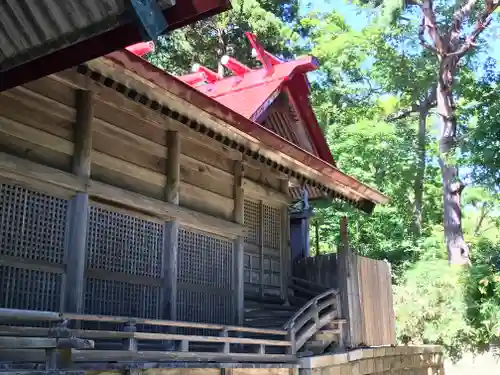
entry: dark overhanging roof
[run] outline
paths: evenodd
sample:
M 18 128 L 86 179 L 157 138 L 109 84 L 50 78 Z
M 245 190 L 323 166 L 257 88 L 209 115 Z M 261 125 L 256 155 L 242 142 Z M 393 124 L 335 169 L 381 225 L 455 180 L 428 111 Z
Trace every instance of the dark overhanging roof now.
M 52 74 L 139 42 L 144 40 L 139 26 L 135 21 L 129 4 L 130 0 L 70 0 L 54 1 L 38 0 L 34 3 L 22 0 L 0 3 L 0 91 Z M 230 9 L 230 0 L 180 0 L 173 6 L 174 0 L 158 0 L 168 25 L 166 31 L 171 31 Z

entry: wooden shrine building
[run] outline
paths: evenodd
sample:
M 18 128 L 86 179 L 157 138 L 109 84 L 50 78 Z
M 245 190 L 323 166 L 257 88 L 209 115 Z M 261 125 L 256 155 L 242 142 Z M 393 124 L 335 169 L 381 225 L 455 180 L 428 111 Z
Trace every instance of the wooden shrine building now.
M 252 34 L 247 34 L 263 67 L 253 70 L 226 56 L 222 62 L 234 74 L 223 79 L 204 66 L 183 77 L 174 77 L 128 50 L 121 50 L 0 93 L 0 344 L 0 362 L 42 362 L 48 368 L 135 360 L 158 361 L 294 362 L 296 354 L 317 331 L 326 327 L 336 335 L 342 323 L 337 290 L 319 291 L 312 300 L 304 302 L 288 288 L 291 269 L 289 204 L 303 196 L 342 199 L 368 212 L 388 198 L 338 169 L 311 108 L 306 73 L 318 68 L 316 60 L 308 56 L 284 63 L 264 50 Z M 72 350 L 72 362 L 62 364 L 46 354 L 62 348 Z M 279 320 L 260 314 L 271 307 L 281 312 Z M 7 339 L 13 340 L 12 349 L 5 351 Z M 332 336 L 330 343 L 341 340 Z

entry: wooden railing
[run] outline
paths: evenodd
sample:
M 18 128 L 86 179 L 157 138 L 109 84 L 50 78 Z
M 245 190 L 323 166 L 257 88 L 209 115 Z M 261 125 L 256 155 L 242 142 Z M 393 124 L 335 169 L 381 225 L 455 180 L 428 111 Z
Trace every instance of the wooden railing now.
M 44 363 L 48 369 L 67 368 L 80 368 L 91 369 L 108 368 L 111 362 L 120 367 L 120 362 L 204 361 L 213 362 L 271 362 L 292 363 L 296 361 L 293 342 L 288 338 L 289 334 L 287 330 L 264 329 L 235 326 L 112 316 L 106 316 L 9 309 L 0 309 L 0 328 L 0 362 L 18 361 Z M 205 336 L 171 333 L 138 332 L 138 326 L 162 327 L 171 332 L 177 329 L 202 329 L 213 333 Z M 109 330 L 70 328 L 70 326 L 80 327 L 85 322 L 117 324 L 119 330 Z M 100 340 L 114 340 L 115 346 L 117 341 L 121 348 L 102 350 L 97 347 Z M 42 322 L 56 324 L 50 328 L 26 326 L 27 322 L 38 323 Z M 140 351 L 141 346 L 156 343 L 155 350 Z M 66 356 L 54 355 L 62 349 L 67 349 Z M 202 350 L 194 351 L 193 346 L 203 344 Z M 23 323 L 23 326 L 10 325 L 13 323 Z
M 292 350 L 295 352 L 299 351 L 306 342 L 317 332 L 324 327 L 330 324 L 340 316 L 340 298 L 337 289 L 331 289 L 318 295 L 311 299 L 291 317 L 284 327 L 288 332 L 288 338 L 293 344 Z

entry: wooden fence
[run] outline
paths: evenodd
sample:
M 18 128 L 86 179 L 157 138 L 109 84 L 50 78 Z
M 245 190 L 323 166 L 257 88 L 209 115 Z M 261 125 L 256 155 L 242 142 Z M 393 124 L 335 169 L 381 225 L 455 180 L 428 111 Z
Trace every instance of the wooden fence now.
M 359 291 L 359 299 L 363 318 L 354 329 L 359 330 L 360 341 L 366 345 L 370 346 L 387 345 L 396 345 L 395 320 L 393 305 L 392 285 L 390 265 L 384 261 L 377 260 L 355 255 L 351 255 L 356 258 L 356 263 Z
M 347 323 L 344 327 L 344 341 L 349 347 L 364 346 L 396 345 L 395 320 L 393 302 L 391 272 L 390 266 L 387 262 L 364 257 L 354 254 L 348 243 L 347 234 L 347 222 L 343 221 L 341 227 L 343 242 L 339 249 L 338 254 L 328 254 L 305 258 L 295 262 L 292 275 L 330 288 L 338 288 L 340 293 L 342 312 L 342 318 L 346 319 Z

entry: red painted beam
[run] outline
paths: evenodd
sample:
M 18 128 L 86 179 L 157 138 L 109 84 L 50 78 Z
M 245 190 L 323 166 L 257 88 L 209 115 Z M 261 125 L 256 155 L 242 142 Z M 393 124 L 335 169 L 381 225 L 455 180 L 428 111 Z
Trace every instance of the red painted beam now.
M 112 52 L 143 41 L 141 37 L 138 24 L 128 23 L 119 27 L 89 39 L 80 42 L 39 58 L 0 73 L 0 92 L 54 73 L 58 72 Z M 171 31 L 222 12 L 231 8 L 230 0 L 179 0 L 176 5 L 167 9 L 163 12 L 166 18 L 168 25 L 167 31 Z

